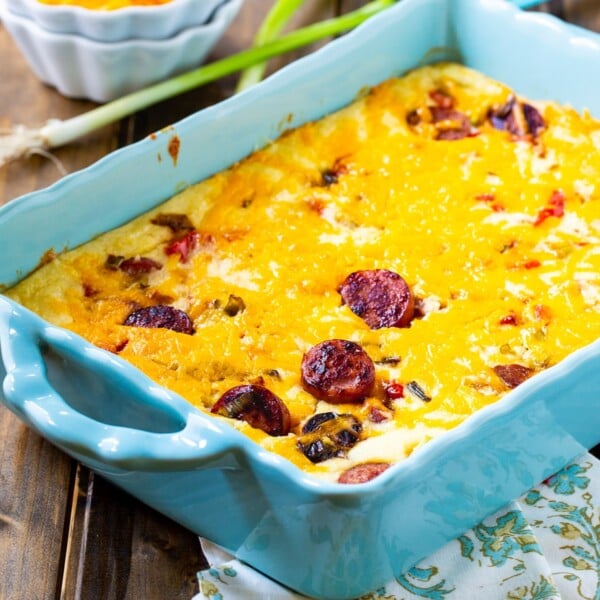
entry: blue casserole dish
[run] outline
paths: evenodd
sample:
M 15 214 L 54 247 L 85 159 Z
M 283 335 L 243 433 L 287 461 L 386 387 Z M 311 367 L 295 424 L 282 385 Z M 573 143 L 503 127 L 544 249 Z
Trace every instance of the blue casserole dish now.
M 314 479 L 277 456 L 265 451 L 235 430 L 199 412 L 180 397 L 156 385 L 123 360 L 45 322 L 5 297 L 0 297 L 0 322 L 2 401 L 26 423 L 64 451 L 151 506 L 219 544 L 260 571 L 304 594 L 335 600 L 357 597 L 380 586 L 600 441 L 600 342 L 594 343 L 513 390 L 503 400 L 483 410 L 369 483 L 343 486 Z M 413 67 L 438 60 L 457 60 L 504 82 L 529 98 L 554 99 L 600 116 L 600 87 L 589 84 L 600 72 L 600 37 L 564 24 L 551 17 L 524 13 L 499 0 L 405 0 L 352 33 L 285 69 L 254 89 L 193 115 L 156 136 L 119 151 L 46 189 L 14 201 L 0 210 L 1 282 L 8 287 L 36 266 L 48 248 L 59 250 L 77 245 L 148 210 L 182 188 L 224 168 L 281 134 L 281 122 L 293 127 L 326 114 L 352 101 L 361 90 Z M 175 134 L 181 142 L 177 163 L 169 159 L 168 144 Z

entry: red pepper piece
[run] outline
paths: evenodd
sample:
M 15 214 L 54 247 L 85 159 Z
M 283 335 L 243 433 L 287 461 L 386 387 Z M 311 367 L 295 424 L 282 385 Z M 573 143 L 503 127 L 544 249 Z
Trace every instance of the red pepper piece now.
M 475 199 L 479 201 L 486 202 L 493 202 L 495 199 L 495 194 L 493 193 L 485 192 L 487 193 L 482 193 L 475 196 Z
M 172 241 L 166 246 L 165 251 L 166 255 L 171 255 L 178 254 L 181 262 L 186 263 L 189 259 L 193 251 L 198 247 L 200 240 L 200 236 L 199 232 L 195 230 L 190 230 L 182 236 Z
M 544 222 L 548 217 L 555 217 L 559 218 L 564 215 L 564 211 L 566 198 L 563 192 L 559 190 L 557 190 L 552 193 L 547 206 L 540 210 L 534 223 L 535 226 L 538 226 Z
M 502 325 L 507 325 L 516 326 L 518 323 L 517 316 L 513 313 L 511 313 L 501 318 L 499 322 Z
M 317 214 L 321 216 L 326 206 L 325 202 L 322 199 L 312 198 L 307 201 L 308 208 L 312 211 L 316 212 Z
M 114 351 L 114 352 L 118 354 L 119 353 L 126 347 L 129 341 L 128 339 L 124 339 L 116 344 Z
M 391 382 L 385 385 L 385 394 L 388 399 L 392 400 L 404 397 L 404 389 L 403 385 L 397 382 Z
M 455 99 L 448 93 L 440 89 L 436 89 L 429 92 L 429 96 L 438 107 L 447 108 L 454 108 L 455 104 Z
M 537 268 L 541 266 L 541 262 L 539 260 L 533 259 L 524 263 L 523 266 L 526 269 L 532 269 Z

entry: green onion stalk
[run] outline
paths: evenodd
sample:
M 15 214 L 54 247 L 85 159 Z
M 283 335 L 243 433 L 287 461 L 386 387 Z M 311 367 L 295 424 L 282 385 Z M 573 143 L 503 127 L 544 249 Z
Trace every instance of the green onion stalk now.
M 311 44 L 322 39 L 343 33 L 354 28 L 369 18 L 393 5 L 397 0 L 371 0 L 360 8 L 347 14 L 312 24 L 278 37 L 289 20 L 304 0 L 276 0 L 257 34 L 252 47 L 191 71 L 129 94 L 75 117 L 65 120 L 52 119 L 39 128 L 31 129 L 19 124 L 0 134 L 0 167 L 12 161 L 36 153 L 48 156 L 48 150 L 65 145 L 109 124 L 150 106 L 231 74 L 245 70 L 238 89 L 243 89 L 259 81 L 264 74 L 265 62 L 271 58 Z M 509 0 L 520 8 L 529 8 L 540 3 L 544 0 Z
M 367 4 L 349 13 L 304 27 L 214 62 L 132 93 L 97 107 L 85 113 L 66 120 L 51 119 L 38 129 L 30 129 L 18 124 L 0 137 L 0 166 L 34 153 L 47 154 L 50 149 L 65 145 L 107 125 L 150 106 L 226 76 L 260 64 L 271 58 L 352 29 L 374 15 L 394 4 L 396 0 L 370 0 Z M 277 35 L 289 17 L 300 3 L 296 0 L 287 0 L 277 7 L 274 19 L 268 26 L 264 36 L 271 38 Z
M 253 46 L 260 46 L 278 38 L 283 29 L 287 24 L 297 10 L 304 2 L 304 0 L 275 0 L 274 4 L 267 14 L 256 35 L 253 42 Z M 266 69 L 266 62 L 261 62 L 245 69 L 240 75 L 237 87 L 235 92 L 240 92 L 252 86 L 261 81 L 264 76 Z

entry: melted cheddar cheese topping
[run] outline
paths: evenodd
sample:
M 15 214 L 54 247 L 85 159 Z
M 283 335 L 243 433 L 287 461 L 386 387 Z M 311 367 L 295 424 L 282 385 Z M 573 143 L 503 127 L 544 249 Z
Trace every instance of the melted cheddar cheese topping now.
M 72 330 L 129 361 L 157 381 L 206 411 L 231 387 L 258 381 L 284 401 L 291 414 L 291 433 L 272 437 L 240 420 L 228 420 L 265 448 L 280 454 L 307 471 L 332 480 L 352 465 L 368 462 L 395 462 L 506 394 L 515 383 L 502 377 L 502 367 L 517 365 L 532 375 L 557 363 L 573 351 L 597 340 L 600 320 L 600 123 L 586 114 L 549 102 L 532 104 L 516 98 L 509 88 L 461 65 L 443 64 L 425 67 L 383 83 L 341 111 L 293 130 L 235 165 L 178 194 L 153 211 L 74 250 L 59 255 L 7 293 L 48 320 Z M 333 405 L 317 400 L 301 386 L 300 365 L 305 351 L 329 338 L 358 342 L 375 363 L 376 382 L 373 393 L 362 402 Z M 341 301 L 338 286 L 352 271 L 384 268 L 402 275 L 416 297 L 417 314 L 408 327 L 371 329 Z M 362 425 L 359 443 L 335 457 L 313 464 L 296 446 L 302 425 L 315 413 L 329 411 L 353 414 Z M 194 322 L 193 336 L 165 329 L 123 326 L 132 309 L 164 303 L 185 311 Z M 164 215 L 186 215 L 194 228 L 193 244 L 173 248 L 173 230 L 152 222 Z M 149 258 L 160 266 L 134 275 L 106 265 L 108 256 Z

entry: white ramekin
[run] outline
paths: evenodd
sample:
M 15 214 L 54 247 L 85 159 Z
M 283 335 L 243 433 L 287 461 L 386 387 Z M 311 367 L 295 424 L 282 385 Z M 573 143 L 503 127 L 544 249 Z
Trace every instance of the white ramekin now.
M 171 38 L 163 40 L 129 40 L 112 43 L 100 42 L 76 35 L 49 32 L 32 20 L 11 12 L 0 1 L 0 17 L 6 29 L 20 49 L 36 76 L 46 84 L 56 87 L 61 94 L 75 98 L 85 98 L 98 102 L 106 102 L 174 75 L 197 67 L 211 50 L 238 12 L 243 0 L 228 0 L 220 6 L 210 22 L 204 25 L 188 28 Z
M 97 41 L 111 42 L 122 41 L 129 39 L 165 39 L 177 34 L 184 29 L 197 26 L 209 21 L 219 7 L 223 4 L 223 0 L 171 0 L 168 4 L 146 7 L 137 6 L 108 11 L 104 10 L 92 10 L 72 5 L 48 5 L 35 0 L 6 0 L 7 7 L 12 12 L 31 19 L 43 28 L 54 33 L 75 34 Z

